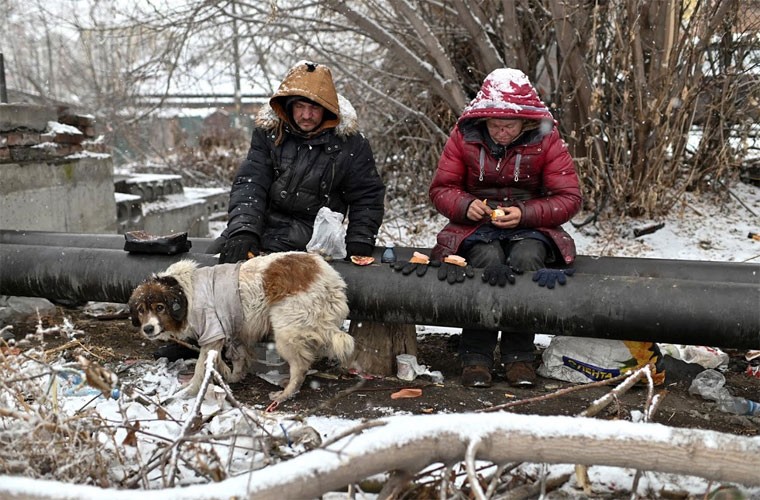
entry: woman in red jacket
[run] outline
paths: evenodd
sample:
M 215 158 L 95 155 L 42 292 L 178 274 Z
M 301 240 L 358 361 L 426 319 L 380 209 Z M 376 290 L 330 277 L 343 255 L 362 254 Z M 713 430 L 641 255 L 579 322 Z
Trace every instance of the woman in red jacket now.
M 542 270 L 533 277 L 542 285 L 552 289 L 556 281 L 565 283 L 564 270 L 543 268 L 571 265 L 575 258 L 575 243 L 561 227 L 581 208 L 582 198 L 573 160 L 559 134 L 551 113 L 541 101 L 526 75 L 519 70 L 502 68 L 488 75 L 477 95 L 464 110 L 446 144 L 429 190 L 432 203 L 450 221 L 438 235 L 431 257 L 439 261 L 451 254 L 464 256 L 472 267 L 484 268 L 483 279 L 491 284 L 515 283 L 514 273 Z M 465 386 L 486 387 L 491 386 L 491 372 L 498 331 L 463 329 L 458 354 L 463 365 L 462 382 Z M 534 336 L 532 332 L 503 330 L 500 344 L 501 362 L 505 365 L 507 382 L 514 385 L 532 384 L 535 379 L 534 358 Z

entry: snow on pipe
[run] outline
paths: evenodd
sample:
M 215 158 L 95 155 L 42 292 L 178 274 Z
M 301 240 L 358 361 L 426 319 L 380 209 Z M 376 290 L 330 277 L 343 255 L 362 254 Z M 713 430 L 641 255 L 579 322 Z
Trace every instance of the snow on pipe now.
M 760 265 L 751 263 L 619 257 L 597 257 L 580 255 L 574 265 L 579 272 L 615 276 L 633 276 L 680 279 L 717 282 L 760 284 Z M 122 234 L 83 234 L 0 229 L 0 244 L 11 244 L 110 249 L 123 249 L 125 240 Z M 190 238 L 192 245 L 190 252 L 193 258 L 207 251 L 214 239 L 210 238 Z M 408 259 L 414 250 L 430 255 L 430 249 L 421 248 L 399 247 L 395 249 L 399 259 Z M 383 248 L 377 248 L 374 255 L 379 262 Z
M 407 276 L 391 271 L 387 265 L 356 266 L 344 260 L 332 263 L 347 283 L 352 320 L 496 329 L 509 328 L 530 328 L 537 332 L 585 337 L 636 340 L 750 349 L 760 348 L 760 283 L 712 281 L 657 277 L 606 275 L 588 272 L 579 264 L 575 276 L 568 278 L 568 284 L 551 290 L 536 286 L 528 274 L 519 277 L 516 284 L 502 288 L 485 285 L 478 277 L 453 286 L 439 280 L 433 271 L 423 277 Z M 207 254 L 152 255 L 126 253 L 122 250 L 1 244 L 0 249 L 0 294 L 60 299 L 126 302 L 133 288 L 152 273 L 160 271 L 179 259 L 191 257 L 203 265 L 214 265 L 218 259 Z

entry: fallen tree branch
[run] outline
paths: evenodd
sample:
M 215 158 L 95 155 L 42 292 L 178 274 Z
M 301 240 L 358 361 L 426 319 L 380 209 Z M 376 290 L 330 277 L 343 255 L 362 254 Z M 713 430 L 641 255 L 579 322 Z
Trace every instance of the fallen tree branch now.
M 646 235 L 651 234 L 661 229 L 665 226 L 665 223 L 660 223 L 641 228 L 635 228 L 633 231 L 634 237 L 638 237 Z
M 482 444 L 480 439 L 477 438 L 470 441 L 465 452 L 465 464 L 468 481 L 469 482 L 472 493 L 477 500 L 486 500 L 486 497 L 478 478 L 476 463 L 476 456 Z
M 589 417 L 597 415 L 602 410 L 608 406 L 611 402 L 617 400 L 623 394 L 636 384 L 640 379 L 649 374 L 649 367 L 647 366 L 630 374 L 626 374 L 627 379 L 625 380 L 611 391 L 595 401 L 585 410 L 578 415 L 582 417 Z
M 341 440 L 326 448 L 320 448 L 275 465 L 216 483 L 182 488 L 181 497 L 188 500 L 239 496 L 259 499 L 312 498 L 357 482 L 364 478 L 391 470 L 417 471 L 436 462 L 449 463 L 462 460 L 471 441 L 479 439 L 478 460 L 499 463 L 518 461 L 538 463 L 578 463 L 629 468 L 698 476 L 711 480 L 735 482 L 746 486 L 760 486 L 755 460 L 760 453 L 760 438 L 740 436 L 704 430 L 672 428 L 659 424 L 612 421 L 574 417 L 527 415 L 505 413 L 486 415 L 469 413 L 457 415 L 430 415 L 402 416 L 385 419 L 386 425 Z M 66 484 L 57 489 L 38 481 L 2 476 L 0 480 L 0 496 L 7 498 L 12 491 L 16 498 L 34 499 L 93 498 L 98 494 L 116 500 L 134 498 L 135 492 Z M 170 489 L 141 491 L 141 500 L 176 498 Z
M 568 394 L 585 390 L 592 388 L 609 385 L 626 379 L 630 376 L 629 372 L 609 379 L 583 384 L 576 385 L 561 389 L 548 394 L 519 400 L 478 410 L 476 410 L 478 413 L 493 412 L 546 400 L 554 399 Z

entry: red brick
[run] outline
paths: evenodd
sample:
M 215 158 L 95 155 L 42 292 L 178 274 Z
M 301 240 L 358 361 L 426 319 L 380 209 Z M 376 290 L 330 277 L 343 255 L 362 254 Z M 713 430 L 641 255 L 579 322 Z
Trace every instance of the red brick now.
M 41 141 L 40 134 L 38 133 L 13 131 L 7 134 L 7 146 L 27 146 L 39 144 Z
M 55 135 L 54 142 L 61 144 L 81 144 L 85 139 L 85 135 L 80 134 L 59 133 Z
M 51 158 L 51 154 L 45 149 L 41 148 L 19 147 L 12 148 L 9 148 L 11 157 L 12 160 L 17 162 L 36 161 L 45 160 Z

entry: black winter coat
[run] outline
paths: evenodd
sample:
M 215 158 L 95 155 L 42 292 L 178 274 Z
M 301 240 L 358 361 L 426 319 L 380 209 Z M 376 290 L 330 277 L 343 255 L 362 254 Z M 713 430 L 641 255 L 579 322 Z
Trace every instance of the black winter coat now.
M 283 141 L 275 147 L 278 119 L 270 112 L 270 120 L 260 115 L 252 135 L 251 144 L 246 158 L 238 170 L 231 189 L 228 227 L 223 233 L 227 238 L 246 231 L 260 236 L 263 250 L 269 252 L 304 250 L 312 235 L 315 218 L 320 208 L 325 206 L 336 212 L 348 214 L 349 221 L 345 239 L 346 243 L 357 242 L 373 245 L 383 218 L 385 187 L 377 171 L 369 142 L 356 130 L 355 123 L 343 123 L 336 129 L 328 129 L 313 137 L 306 138 L 294 133 L 285 123 Z

